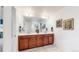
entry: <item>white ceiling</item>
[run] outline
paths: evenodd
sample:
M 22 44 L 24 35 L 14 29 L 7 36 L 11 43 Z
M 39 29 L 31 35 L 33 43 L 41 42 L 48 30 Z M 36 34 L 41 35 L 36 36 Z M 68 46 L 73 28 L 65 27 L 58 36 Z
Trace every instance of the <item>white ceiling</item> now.
M 63 6 L 19 6 L 15 7 L 15 8 L 21 11 L 21 13 L 27 14 L 28 13 L 30 9 L 34 12 L 34 15 L 40 16 L 42 13 L 47 12 L 52 14 L 58 11 L 63 8 L 65 7 Z M 28 11 L 27 12 L 27 10 L 28 10 Z
M 41 10 L 46 10 L 50 11 L 55 12 L 59 10 L 65 6 L 19 6 L 15 8 L 17 8 L 24 9 L 28 7 L 32 8 L 34 10 L 38 10 L 43 11 Z
M 55 12 L 61 9 L 62 8 L 64 7 L 62 6 L 36 6 L 31 8 L 34 8 L 32 9 L 41 10 L 46 10 L 50 11 Z

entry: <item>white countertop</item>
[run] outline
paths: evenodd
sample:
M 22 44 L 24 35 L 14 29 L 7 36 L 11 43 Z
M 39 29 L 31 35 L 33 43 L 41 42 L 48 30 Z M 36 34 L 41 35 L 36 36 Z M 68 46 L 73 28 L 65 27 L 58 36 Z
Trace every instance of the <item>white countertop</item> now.
M 50 32 L 46 33 L 32 33 L 28 34 L 24 33 L 19 33 L 19 35 L 34 35 L 45 34 L 53 34 L 53 32 Z

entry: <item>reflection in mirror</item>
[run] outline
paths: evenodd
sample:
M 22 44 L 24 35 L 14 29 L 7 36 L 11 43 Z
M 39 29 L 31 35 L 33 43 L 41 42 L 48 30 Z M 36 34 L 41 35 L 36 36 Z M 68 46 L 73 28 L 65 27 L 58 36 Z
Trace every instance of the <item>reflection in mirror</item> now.
M 25 33 L 29 34 L 32 33 L 38 33 L 43 32 L 46 28 L 46 20 L 42 18 L 36 17 L 29 17 L 23 16 L 24 20 L 23 21 L 23 28 L 24 26 Z

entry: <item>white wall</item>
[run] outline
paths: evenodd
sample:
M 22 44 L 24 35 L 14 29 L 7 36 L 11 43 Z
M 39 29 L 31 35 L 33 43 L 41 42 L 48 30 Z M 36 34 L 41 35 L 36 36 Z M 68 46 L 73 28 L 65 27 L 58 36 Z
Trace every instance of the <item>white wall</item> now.
M 16 42 L 17 42 L 15 38 L 14 39 L 16 32 L 13 30 L 16 29 L 16 22 L 15 24 L 16 18 L 15 11 L 12 10 L 14 10 L 13 7 L 9 6 L 5 6 L 3 9 L 4 14 L 3 12 L 4 25 L 3 29 L 4 33 L 3 37 L 4 35 L 3 40 L 3 51 L 5 52 L 9 52 L 16 51 L 17 47 L 15 46 L 17 46 Z M 14 27 L 14 25 L 15 25 L 15 26 Z
M 3 42 L 4 46 L 3 47 L 3 51 L 9 51 L 7 52 L 11 51 L 11 44 L 12 46 L 11 42 L 12 43 L 11 39 L 12 41 L 11 36 L 11 7 L 4 7 L 4 13 L 3 18 L 4 16 L 4 38 Z
M 59 11 L 57 12 L 56 19 L 57 20 L 62 18 L 64 20 L 70 18 L 74 18 L 74 30 L 63 30 L 63 28 L 56 28 L 55 26 L 55 34 L 56 42 L 58 46 L 59 47 L 63 49 L 65 51 L 79 51 L 79 46 L 78 48 L 79 44 L 79 7 L 75 7 L 77 6 L 73 7 L 65 7 Z

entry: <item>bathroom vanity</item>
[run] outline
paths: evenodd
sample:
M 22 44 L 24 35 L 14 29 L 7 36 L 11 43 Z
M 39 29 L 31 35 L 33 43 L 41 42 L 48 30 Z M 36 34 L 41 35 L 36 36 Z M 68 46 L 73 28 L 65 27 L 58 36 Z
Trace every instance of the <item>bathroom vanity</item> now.
M 53 44 L 54 42 L 54 38 L 53 29 L 51 25 L 50 27 L 48 22 L 47 24 L 47 20 L 42 18 L 36 17 L 27 17 L 25 16 L 23 17 L 24 19 L 22 24 L 24 25 L 19 26 L 19 30 L 18 39 L 18 50 L 21 51 L 21 50 L 25 50 L 29 49 L 43 46 Z M 51 30 L 51 28 L 52 28 L 52 29 Z
M 29 49 L 43 46 L 53 44 L 54 42 L 54 34 L 53 33 L 51 34 L 37 34 L 25 35 L 19 35 L 18 38 L 18 50 L 20 51 Z

